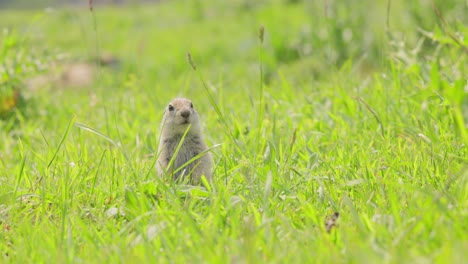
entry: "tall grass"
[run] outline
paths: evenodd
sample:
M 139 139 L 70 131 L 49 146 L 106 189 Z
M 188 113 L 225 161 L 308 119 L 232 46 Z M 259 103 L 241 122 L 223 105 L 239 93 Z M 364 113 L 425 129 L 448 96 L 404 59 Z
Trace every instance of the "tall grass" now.
M 467 30 L 463 13 L 468 7 L 458 1 L 447 1 L 443 6 L 436 4 L 439 15 L 423 0 L 421 4 L 397 2 L 366 2 L 356 5 L 328 1 L 328 6 L 314 2 L 276 1 L 254 4 L 244 1 L 225 3 L 198 1 L 189 5 L 180 0 L 152 5 L 116 7 L 94 7 L 95 25 L 88 10 L 66 9 L 53 11 L 33 24 L 26 18 L 41 11 L 0 11 L 0 28 L 13 24 L 19 37 L 26 39 L 17 46 L 25 55 L 36 49 L 57 49 L 68 53 L 69 62 L 51 61 L 60 67 L 78 61 L 93 64 L 96 42 L 101 54 L 109 52 L 121 60 L 120 68 L 99 67 L 98 76 L 89 87 L 76 87 L 53 81 L 35 90 L 20 86 L 26 97 L 24 108 L 0 122 L 0 262 L 34 263 L 39 262 L 175 262 L 248 263 L 357 262 L 380 263 L 410 262 L 463 263 L 466 244 L 466 226 L 468 178 L 466 69 L 468 65 L 465 49 Z M 154 166 L 157 157 L 158 129 L 167 100 L 182 95 L 191 98 L 200 114 L 208 142 L 215 159 L 214 181 L 206 188 L 165 182 L 157 177 Z M 337 211 L 340 216 L 329 231 L 326 224 Z M 5 58 L 2 69 L 17 69 Z M 17 57 L 19 65 L 29 62 L 23 57 Z M 30 76 L 17 74 L 21 82 Z M 183 58 L 188 51 L 191 55 L 188 62 Z

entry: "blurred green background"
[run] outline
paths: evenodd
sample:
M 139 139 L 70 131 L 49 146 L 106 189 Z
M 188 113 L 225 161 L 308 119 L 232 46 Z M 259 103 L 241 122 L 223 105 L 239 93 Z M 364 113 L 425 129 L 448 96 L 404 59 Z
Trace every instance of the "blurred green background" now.
M 466 247 L 467 182 L 468 62 L 468 1 L 457 0 L 379 1 L 220 0 L 136 1 L 94 1 L 91 10 L 89 1 L 20 1 L 0 1 L 0 251 L 4 260 L 46 262 L 123 262 L 134 260 L 177 262 L 201 261 L 242 263 L 279 262 L 289 258 L 300 264 L 313 259 L 321 263 L 377 261 L 400 262 L 462 262 Z M 158 141 L 158 128 L 165 105 L 176 96 L 190 97 L 202 118 L 208 145 L 222 144 L 213 151 L 216 165 L 212 190 L 162 184 L 153 171 Z M 338 210 L 342 222 L 330 236 L 324 233 L 323 219 Z M 191 54 L 198 71 L 187 62 L 187 52 Z M 263 41 L 259 38 L 259 28 L 266 28 Z M 207 98 L 213 94 L 215 105 Z M 223 115 L 216 114 L 216 105 Z

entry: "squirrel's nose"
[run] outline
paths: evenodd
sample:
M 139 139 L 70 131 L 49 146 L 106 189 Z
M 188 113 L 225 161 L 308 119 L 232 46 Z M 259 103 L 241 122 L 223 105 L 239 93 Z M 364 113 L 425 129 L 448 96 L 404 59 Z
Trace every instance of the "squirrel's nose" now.
M 190 111 L 186 109 L 186 110 L 181 111 L 181 113 L 180 113 L 183 118 L 188 118 L 190 115 Z

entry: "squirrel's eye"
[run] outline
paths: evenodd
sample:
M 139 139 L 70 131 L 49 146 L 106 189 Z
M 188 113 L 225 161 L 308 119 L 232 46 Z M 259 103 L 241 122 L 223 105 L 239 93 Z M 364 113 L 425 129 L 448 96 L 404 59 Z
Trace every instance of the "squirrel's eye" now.
M 193 104 L 191 102 L 190 107 L 193 108 Z
M 169 105 L 168 108 L 169 111 L 173 111 L 174 109 L 175 108 L 171 105 Z

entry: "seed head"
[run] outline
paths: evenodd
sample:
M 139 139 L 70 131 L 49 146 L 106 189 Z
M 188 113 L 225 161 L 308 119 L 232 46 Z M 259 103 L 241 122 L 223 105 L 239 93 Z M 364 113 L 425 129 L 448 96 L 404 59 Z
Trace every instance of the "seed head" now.
M 189 53 L 187 53 L 187 59 L 192 68 L 192 69 L 196 71 L 196 66 L 192 59 L 191 54 Z
M 260 43 L 263 44 L 264 38 L 264 27 L 262 24 L 259 29 L 259 35 Z

